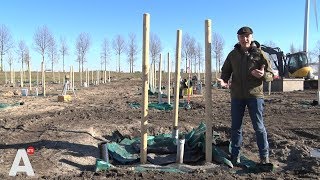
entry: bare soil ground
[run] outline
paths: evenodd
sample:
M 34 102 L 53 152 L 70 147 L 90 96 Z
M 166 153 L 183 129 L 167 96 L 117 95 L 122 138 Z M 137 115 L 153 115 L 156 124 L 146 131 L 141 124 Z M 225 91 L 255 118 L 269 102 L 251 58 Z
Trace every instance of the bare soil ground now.
M 120 79 L 113 79 L 111 83 L 102 84 L 76 90 L 77 98 L 68 103 L 57 102 L 57 96 L 61 93 L 62 85 L 52 84 L 47 85 L 47 97 L 43 97 L 11 95 L 11 92 L 21 88 L 6 87 L 2 85 L 0 91 L 0 103 L 24 102 L 24 105 L 11 107 L 0 111 L 0 179 L 9 179 L 8 174 L 12 163 L 18 149 L 31 146 L 35 147 L 35 154 L 28 155 L 35 173 L 35 178 L 44 179 L 180 179 L 258 179 L 264 178 L 277 179 L 297 179 L 301 178 L 314 179 L 320 179 L 320 159 L 309 155 L 312 150 L 320 148 L 320 106 L 309 105 L 317 98 L 315 90 L 291 92 L 276 92 L 265 96 L 265 124 L 267 129 L 270 146 L 271 161 L 276 167 L 275 171 L 260 173 L 235 173 L 235 168 L 231 169 L 224 165 L 212 162 L 218 166 L 209 170 L 200 168 L 190 173 L 174 173 L 154 171 L 140 172 L 134 172 L 125 167 L 121 169 L 102 172 L 95 172 L 95 160 L 99 157 L 97 145 L 103 137 L 111 136 L 112 132 L 117 130 L 123 134 L 132 137 L 140 136 L 141 109 L 132 109 L 127 103 L 134 102 L 142 102 L 141 87 L 142 82 L 140 78 L 132 78 L 128 76 Z M 228 90 L 212 89 L 213 99 L 213 108 L 212 115 L 213 129 L 219 133 L 223 139 L 228 140 L 230 136 L 230 99 Z M 200 122 L 205 120 L 205 102 L 203 97 L 191 97 L 192 110 L 179 109 L 179 116 L 180 131 L 189 131 L 198 126 Z M 173 111 L 149 110 L 149 134 L 154 135 L 172 132 Z M 253 130 L 250 119 L 246 112 L 244 126 L 244 135 L 243 154 L 252 160 L 258 162 L 258 151 Z M 19 173 L 17 177 L 23 179 L 28 177 L 23 173 Z M 149 101 L 156 101 L 156 98 L 149 97 Z

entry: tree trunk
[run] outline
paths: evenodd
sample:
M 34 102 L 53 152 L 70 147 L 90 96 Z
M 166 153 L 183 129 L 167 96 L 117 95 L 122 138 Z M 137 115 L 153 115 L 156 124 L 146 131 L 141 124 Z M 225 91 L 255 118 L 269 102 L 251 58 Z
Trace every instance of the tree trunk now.
M 105 66 L 105 71 L 107 71 L 107 64 L 106 60 L 107 61 L 105 56 L 105 64 L 104 62 Z
M 119 67 L 118 71 L 120 74 L 120 54 L 119 52 L 118 63 Z
M 4 54 L 0 53 L 1 59 L 0 71 L 3 72 L 3 55 Z
M 65 69 L 64 60 L 64 53 L 63 55 L 63 73 L 65 73 Z
M 55 82 L 54 70 L 53 65 L 54 67 L 54 63 L 52 59 L 52 74 L 53 82 Z

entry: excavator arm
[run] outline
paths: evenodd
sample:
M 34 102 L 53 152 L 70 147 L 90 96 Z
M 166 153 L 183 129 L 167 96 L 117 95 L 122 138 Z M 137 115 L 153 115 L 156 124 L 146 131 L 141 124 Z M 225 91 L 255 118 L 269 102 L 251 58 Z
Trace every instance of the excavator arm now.
M 270 47 L 265 45 L 261 45 L 261 49 L 266 53 L 268 53 L 271 58 L 271 59 L 274 63 L 279 72 L 279 76 L 284 77 L 286 76 L 286 65 L 285 56 L 282 50 L 278 47 Z M 277 59 L 274 59 L 272 55 L 275 55 Z

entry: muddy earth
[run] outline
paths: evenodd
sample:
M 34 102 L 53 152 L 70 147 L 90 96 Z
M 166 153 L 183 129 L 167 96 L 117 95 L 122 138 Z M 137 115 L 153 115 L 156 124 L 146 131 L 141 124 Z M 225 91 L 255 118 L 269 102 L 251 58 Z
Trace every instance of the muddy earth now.
M 263 178 L 278 179 L 320 179 L 320 160 L 319 156 L 320 142 L 320 107 L 313 102 L 317 99 L 317 90 L 311 90 L 288 92 L 275 92 L 265 96 L 265 124 L 267 129 L 270 146 L 270 159 L 276 168 L 271 172 L 247 173 L 237 173 L 237 168 L 231 168 L 213 161 L 210 169 L 206 168 L 204 160 L 196 164 L 194 170 L 186 173 L 173 173 L 154 170 L 139 172 L 134 171 L 128 166 L 120 166 L 108 171 L 95 172 L 95 161 L 99 156 L 98 143 L 111 136 L 113 132 L 117 130 L 123 135 L 131 137 L 140 136 L 141 109 L 130 108 L 129 103 L 142 101 L 141 90 L 142 82 L 141 78 L 133 77 L 127 75 L 121 78 L 113 78 L 110 83 L 85 88 L 81 87 L 76 90 L 76 98 L 69 91 L 73 98 L 72 102 L 57 102 L 58 96 L 63 88 L 63 84 L 47 84 L 47 97 L 39 96 L 20 96 L 21 88 L 1 85 L 0 94 L 0 103 L 12 104 L 23 102 L 23 104 L 1 109 L 0 114 L 0 179 L 10 179 L 9 172 L 18 149 L 26 149 L 30 146 L 34 147 L 34 153 L 28 156 L 35 174 L 32 178 L 43 179 L 191 179 L 259 179 Z M 230 100 L 229 91 L 225 89 L 217 89 L 213 88 L 211 93 L 213 104 L 212 116 L 213 130 L 219 133 L 222 139 L 229 140 L 230 136 Z M 179 131 L 188 132 L 199 126 L 200 122 L 205 122 L 205 102 L 203 96 L 191 97 L 191 110 L 179 109 Z M 148 126 L 149 135 L 155 135 L 172 132 L 173 111 L 164 111 L 152 109 L 148 113 L 149 128 Z M 246 112 L 243 126 L 244 138 L 242 153 L 251 160 L 259 162 L 258 151 L 254 133 L 248 113 Z M 18 173 L 15 178 L 21 179 L 30 178 L 24 173 Z M 156 101 L 157 97 L 149 97 L 149 101 Z M 28 93 L 34 94 L 34 90 Z

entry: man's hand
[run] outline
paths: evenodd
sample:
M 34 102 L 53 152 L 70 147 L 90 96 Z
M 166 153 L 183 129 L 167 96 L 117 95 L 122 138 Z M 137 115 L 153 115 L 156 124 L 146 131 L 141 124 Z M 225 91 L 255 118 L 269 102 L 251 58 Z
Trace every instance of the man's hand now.
M 229 84 L 223 81 L 225 80 L 218 78 L 217 77 L 217 81 L 220 83 L 221 87 L 225 88 L 229 88 Z
M 264 69 L 265 65 L 262 65 L 260 69 L 255 69 L 251 71 L 251 74 L 255 77 L 259 79 L 262 77 L 263 77 L 264 73 Z

